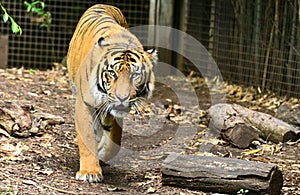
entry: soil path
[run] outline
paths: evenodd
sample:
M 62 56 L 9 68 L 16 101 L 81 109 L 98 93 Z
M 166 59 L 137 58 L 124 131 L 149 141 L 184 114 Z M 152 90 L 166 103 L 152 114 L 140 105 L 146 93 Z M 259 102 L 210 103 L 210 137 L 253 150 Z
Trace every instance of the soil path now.
M 104 179 L 103 183 L 86 183 L 74 180 L 74 176 L 78 168 L 78 151 L 74 127 L 73 115 L 74 111 L 72 104 L 74 100 L 69 85 L 67 77 L 62 71 L 32 71 L 20 69 L 0 70 L 0 100 L 18 102 L 31 105 L 37 110 L 50 113 L 64 118 L 66 123 L 56 126 L 42 135 L 28 138 L 20 138 L 8 137 L 0 132 L 0 194 L 131 194 L 211 194 L 198 191 L 165 186 L 161 182 L 161 163 L 170 152 L 185 153 L 205 153 L 236 157 L 265 162 L 277 163 L 281 168 L 285 179 L 282 194 L 299 194 L 300 173 L 299 158 L 299 144 L 271 145 L 276 151 L 271 152 L 267 151 L 263 154 L 241 155 L 243 151 L 231 147 L 227 145 L 209 142 L 204 144 L 199 142 L 207 128 L 199 118 L 201 111 L 210 107 L 212 91 L 208 90 L 206 84 L 199 84 L 196 88 L 198 106 L 191 99 L 194 93 L 189 89 L 184 80 L 173 77 L 160 79 L 152 99 L 152 106 L 155 113 L 148 119 L 142 119 L 138 117 L 128 116 L 125 121 L 122 152 L 106 166 L 103 167 Z M 280 147 L 277 152 L 276 147 Z

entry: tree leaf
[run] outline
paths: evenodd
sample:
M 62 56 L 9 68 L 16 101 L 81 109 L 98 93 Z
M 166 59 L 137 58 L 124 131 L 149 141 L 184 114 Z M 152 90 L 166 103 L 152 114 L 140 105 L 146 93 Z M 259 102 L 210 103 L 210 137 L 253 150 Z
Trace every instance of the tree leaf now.
M 45 7 L 46 7 L 44 2 L 40 2 L 40 4 L 43 10 Z
M 9 17 L 10 16 L 6 13 L 4 13 L 3 17 L 3 21 L 6 23 L 8 21 Z
M 16 24 L 18 23 L 16 23 L 13 21 L 12 20 L 11 28 L 13 32 L 14 33 L 18 33 L 19 31 L 19 26 Z
M 31 5 L 31 4 L 26 1 L 24 1 L 24 3 L 27 7 L 27 12 L 30 12 L 32 6 Z

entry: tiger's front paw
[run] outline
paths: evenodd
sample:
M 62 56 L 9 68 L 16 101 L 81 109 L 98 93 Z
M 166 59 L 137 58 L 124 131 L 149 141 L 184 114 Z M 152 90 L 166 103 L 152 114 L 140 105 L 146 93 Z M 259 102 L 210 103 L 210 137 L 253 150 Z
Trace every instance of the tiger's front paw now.
M 76 179 L 79 180 L 92 183 L 97 183 L 102 181 L 103 179 L 102 172 L 100 171 L 92 171 L 94 172 L 88 171 L 78 171 L 76 174 Z

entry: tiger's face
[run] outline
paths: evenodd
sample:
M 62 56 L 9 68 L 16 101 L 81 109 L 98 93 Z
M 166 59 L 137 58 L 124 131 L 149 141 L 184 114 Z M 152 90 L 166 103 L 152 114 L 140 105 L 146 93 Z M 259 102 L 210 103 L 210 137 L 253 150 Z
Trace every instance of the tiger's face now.
M 96 72 L 97 75 L 96 80 L 96 85 L 92 82 L 92 87 L 93 95 L 96 103 L 96 107 L 105 117 L 108 113 L 116 117 L 123 117 L 131 109 L 139 113 L 145 108 L 145 103 L 148 98 L 151 97 L 154 86 L 153 64 L 156 63 L 157 57 L 156 51 L 153 50 L 149 51 L 140 51 L 133 49 L 115 49 L 108 51 L 100 61 L 101 61 Z

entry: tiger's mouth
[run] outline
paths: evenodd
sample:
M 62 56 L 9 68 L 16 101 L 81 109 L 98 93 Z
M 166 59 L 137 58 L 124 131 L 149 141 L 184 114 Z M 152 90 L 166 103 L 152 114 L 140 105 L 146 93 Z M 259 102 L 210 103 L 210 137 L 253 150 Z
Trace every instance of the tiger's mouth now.
M 122 104 L 118 105 L 117 105 L 112 108 L 116 110 L 118 111 L 127 112 L 128 112 L 130 108 L 129 107 Z
M 116 117 L 123 117 L 127 115 L 129 113 L 130 109 L 131 109 L 129 104 L 127 103 L 115 103 L 112 107 L 111 114 Z

